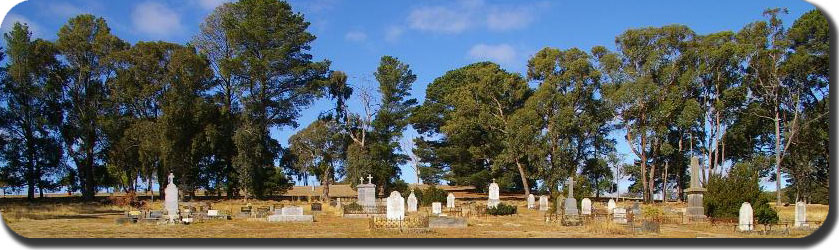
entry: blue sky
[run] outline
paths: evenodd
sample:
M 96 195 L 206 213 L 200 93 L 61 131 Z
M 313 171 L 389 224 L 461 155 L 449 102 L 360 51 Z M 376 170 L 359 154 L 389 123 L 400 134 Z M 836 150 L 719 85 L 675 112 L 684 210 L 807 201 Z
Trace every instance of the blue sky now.
M 786 7 L 790 13 L 782 17 L 788 26 L 802 14 L 814 8 L 810 3 L 800 1 L 762 0 L 734 1 L 490 1 L 473 0 L 451 1 L 399 1 L 295 0 L 290 2 L 295 11 L 302 12 L 311 24 L 309 31 L 317 36 L 312 52 L 316 59 L 328 59 L 333 62 L 332 69 L 348 72 L 353 86 L 377 87 L 371 75 L 382 55 L 392 55 L 409 64 L 418 77 L 411 94 L 419 100 L 423 99 L 426 85 L 449 70 L 475 62 L 487 60 L 497 62 L 510 71 L 524 73 L 527 59 L 541 48 L 549 46 L 563 49 L 577 47 L 587 50 L 599 44 L 614 50 L 614 38 L 626 29 L 673 24 L 685 24 L 699 34 L 730 30 L 738 30 L 748 23 L 761 19 L 765 8 Z M 17 21 L 28 23 L 36 36 L 51 40 L 55 39 L 57 31 L 70 17 L 84 13 L 105 17 L 114 33 L 128 42 L 159 40 L 186 43 L 196 34 L 203 18 L 225 0 L 137 1 L 75 0 L 29 0 L 14 7 L 4 19 L 0 31 L 7 32 L 11 24 Z M 306 110 L 298 121 L 304 127 L 316 118 L 317 114 L 331 106 L 327 100 L 320 100 Z M 272 135 L 286 146 L 288 137 L 300 128 L 284 128 L 273 129 Z M 624 140 L 618 139 L 619 150 L 628 162 L 633 160 Z M 403 180 L 415 182 L 414 172 L 403 166 Z M 764 185 L 773 190 L 775 185 Z M 410 130 L 408 136 L 416 135 Z

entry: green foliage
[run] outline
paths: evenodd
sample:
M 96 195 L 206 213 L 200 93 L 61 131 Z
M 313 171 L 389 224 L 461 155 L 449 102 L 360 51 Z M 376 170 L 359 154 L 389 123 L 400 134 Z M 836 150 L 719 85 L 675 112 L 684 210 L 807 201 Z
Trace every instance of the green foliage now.
M 401 179 L 398 179 L 392 183 L 385 192 L 385 193 L 389 195 L 392 191 L 397 191 L 406 199 L 409 194 L 409 187 L 408 183 Z
M 737 218 L 739 215 L 739 210 L 743 202 L 748 202 L 756 207 L 766 204 L 769 201 L 761 198 L 762 191 L 759 182 L 760 178 L 752 162 L 743 162 L 735 164 L 727 176 L 712 175 L 708 182 L 707 189 L 703 199 L 707 215 L 714 218 Z
M 486 213 L 490 215 L 500 216 L 503 215 L 509 215 L 516 214 L 517 212 L 517 207 L 513 205 L 509 205 L 504 203 L 500 203 L 495 207 L 491 207 L 487 208 Z
M 434 202 L 445 202 L 448 194 L 444 190 L 440 189 L 433 185 L 429 185 L 425 190 L 419 189 L 417 188 L 413 190 L 417 199 L 419 204 L 423 206 L 430 206 Z
M 774 224 L 778 223 L 779 219 L 777 212 L 773 209 L 771 207 L 768 203 L 769 200 L 764 200 L 767 201 L 757 205 L 754 211 L 754 216 L 757 223 L 762 224 Z
M 348 210 L 354 211 L 358 211 L 362 210 L 362 206 L 356 202 L 352 202 L 354 203 L 348 203 L 350 204 L 343 205 L 343 209 Z

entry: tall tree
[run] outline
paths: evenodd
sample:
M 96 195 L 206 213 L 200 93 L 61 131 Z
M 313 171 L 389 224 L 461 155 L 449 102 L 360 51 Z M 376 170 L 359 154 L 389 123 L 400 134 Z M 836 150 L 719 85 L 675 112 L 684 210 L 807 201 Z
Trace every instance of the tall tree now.
M 195 45 L 199 52 L 207 57 L 214 72 L 216 79 L 212 98 L 221 111 L 213 142 L 215 158 L 220 169 L 213 178 L 218 181 L 220 186 L 223 185 L 228 198 L 232 198 L 237 192 L 238 188 L 238 176 L 234 167 L 233 163 L 237 150 L 233 141 L 233 136 L 239 123 L 241 112 L 240 92 L 243 85 L 243 79 L 238 78 L 239 75 L 233 74 L 224 64 L 232 60 L 234 56 L 234 51 L 222 22 L 224 16 L 231 15 L 233 8 L 232 3 L 224 3 L 218 7 L 209 15 L 205 19 L 200 26 L 200 33 L 196 35 L 191 43 Z
M 669 125 L 675 120 L 678 109 L 684 99 L 684 67 L 685 61 L 682 55 L 695 34 L 688 27 L 681 25 L 671 25 L 658 28 L 654 27 L 629 30 L 615 38 L 621 58 L 617 61 L 611 59 L 605 64 L 611 83 L 605 87 L 609 102 L 615 105 L 619 123 L 626 133 L 625 138 L 631 150 L 639 159 L 639 168 L 637 179 L 641 180 L 644 202 L 651 202 L 655 184 L 656 167 L 664 165 L 660 156 L 671 147 L 666 139 L 670 131 Z
M 528 63 L 528 78 L 539 83 L 536 93 L 528 100 L 525 109 L 534 110 L 538 118 L 534 122 L 539 129 L 535 130 L 544 147 L 540 175 L 553 195 L 556 189 L 566 177 L 577 176 L 578 169 L 590 177 L 589 183 L 596 187 L 603 183 L 608 183 L 607 178 L 609 171 L 605 161 L 597 160 L 614 151 L 613 142 L 605 137 L 611 130 L 609 123 L 613 116 L 611 111 L 600 97 L 601 73 L 595 66 L 593 57 L 584 51 L 574 48 L 563 51 L 555 48 L 545 48 L 532 57 Z M 603 50 L 598 47 L 595 51 Z
M 63 70 L 57 58 L 57 51 L 51 42 L 39 39 L 33 40 L 27 24 L 15 23 L 11 31 L 4 36 L 8 49 L 8 62 L 3 73 L 0 73 L 0 96 L 3 100 L 0 105 L 0 134 L 3 138 L 0 150 L 0 157 L 4 163 L 0 168 L 3 175 L 0 179 L 7 180 L 7 184 L 25 186 L 27 190 L 27 199 L 31 200 L 35 198 L 35 192 L 38 188 L 42 198 L 45 189 L 56 185 L 63 169 L 60 137 L 58 131 L 61 120 L 60 96 Z M 0 54 L 1 61 L 4 54 Z
M 102 177 L 103 136 L 102 126 L 100 122 L 104 111 L 103 103 L 106 98 L 106 79 L 113 77 L 113 67 L 107 63 L 106 58 L 113 53 L 124 49 L 129 45 L 110 33 L 110 29 L 103 18 L 90 15 L 81 15 L 70 19 L 59 31 L 56 46 L 66 62 L 69 76 L 63 92 L 66 99 L 64 123 L 61 130 L 66 150 L 78 170 L 79 181 L 81 182 L 83 198 L 87 200 L 93 199 L 98 187 L 96 179 Z
M 268 172 L 275 172 L 274 161 L 280 152 L 280 144 L 270 136 L 269 130 L 274 127 L 297 126 L 296 121 L 302 107 L 310 104 L 322 91 L 323 80 L 328 70 L 329 61 L 315 62 L 308 52 L 315 36 L 306 31 L 309 25 L 300 13 L 294 13 L 286 2 L 269 0 L 244 0 L 217 8 L 219 26 L 212 30 L 215 34 L 223 34 L 227 47 L 219 49 L 220 69 L 223 75 L 235 79 L 233 88 L 240 97 L 243 111 L 233 136 L 233 143 L 238 151 L 232 162 L 237 171 L 240 186 L 245 192 L 245 199 L 252 195 L 261 196 L 263 189 L 262 182 Z
M 399 152 L 399 140 L 408 123 L 407 118 L 417 102 L 415 98 L 409 98 L 412 85 L 417 78 L 408 65 L 391 56 L 383 56 L 374 75 L 379 85 L 378 91 L 381 95 L 378 108 L 374 113 L 371 105 L 372 98 L 367 91 L 360 91 L 364 112 L 361 116 L 357 114 L 349 115 L 349 134 L 353 142 L 348 148 L 347 155 L 347 178 L 353 183 L 366 174 L 371 175 L 383 194 L 400 176 L 399 166 L 407 161 L 407 156 Z
M 339 177 L 335 176 L 342 171 L 338 168 L 342 166 L 343 143 L 344 139 L 336 122 L 329 120 L 316 120 L 304 129 L 293 135 L 289 139 L 289 154 L 294 157 L 291 170 L 298 175 L 298 177 L 305 180 L 310 175 L 315 176 L 320 182 L 323 189 L 322 197 L 325 201 L 329 201 L 329 187 Z

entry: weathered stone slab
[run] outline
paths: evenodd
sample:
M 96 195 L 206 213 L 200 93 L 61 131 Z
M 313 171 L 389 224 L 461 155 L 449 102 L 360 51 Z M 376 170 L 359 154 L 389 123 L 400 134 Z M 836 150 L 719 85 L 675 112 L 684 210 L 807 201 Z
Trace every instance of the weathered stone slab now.
M 398 191 L 393 191 L 387 199 L 387 207 L 386 218 L 390 220 L 403 220 L 405 216 L 405 204 L 404 199 Z
M 547 211 L 549 208 L 549 203 L 548 205 L 549 200 L 547 196 L 543 195 L 542 194 L 539 198 L 539 210 L 542 211 Z
M 433 202 L 432 205 L 432 214 L 437 215 L 443 214 L 442 213 L 442 204 L 439 202 Z
M 607 210 L 608 214 L 612 214 L 614 209 L 616 208 L 616 203 L 614 199 L 610 199 L 608 202 L 607 206 Z
M 489 186 L 487 207 L 496 207 L 500 202 L 499 187 L 497 183 L 496 184 L 494 180 L 493 181 Z
M 581 202 L 581 214 L 584 215 L 591 215 L 592 211 L 592 203 L 590 199 L 588 198 L 584 198 Z
M 468 225 L 466 219 L 461 217 L 441 217 L 433 216 L 428 218 L 429 220 L 429 228 L 466 228 Z
M 418 201 L 415 195 L 412 191 L 407 200 L 407 212 L 417 212 L 418 208 Z
M 529 194 L 527 198 L 527 208 L 530 209 L 535 209 L 536 207 L 535 200 L 535 196 L 533 194 Z
M 797 201 L 795 205 L 795 214 L 794 227 L 798 228 L 803 227 L 808 227 L 806 211 L 806 204 L 801 201 Z
M 313 216 L 311 215 L 270 215 L 266 218 L 268 222 L 313 222 Z
M 628 222 L 626 209 L 621 207 L 616 207 L 613 211 L 613 222 L 621 224 L 627 224 Z
M 454 208 L 455 206 L 455 197 L 453 193 L 448 193 L 447 198 L 447 203 L 446 207 L 449 208 Z

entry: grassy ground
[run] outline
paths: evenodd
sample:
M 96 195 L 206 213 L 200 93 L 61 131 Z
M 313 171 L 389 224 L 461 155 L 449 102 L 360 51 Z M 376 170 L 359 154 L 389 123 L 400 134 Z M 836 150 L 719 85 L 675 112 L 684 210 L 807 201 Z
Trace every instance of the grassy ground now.
M 384 230 L 370 230 L 366 219 L 348 219 L 337 216 L 334 210 L 325 205 L 325 210 L 315 214 L 315 223 L 272 223 L 242 219 L 227 220 L 214 220 L 190 225 L 116 224 L 115 219 L 122 216 L 124 209 L 119 207 L 99 205 L 95 203 L 38 203 L 32 204 L 0 202 L 4 222 L 16 233 L 28 238 L 48 238 L 52 237 L 67 238 L 165 238 L 178 237 L 201 238 L 346 238 L 369 237 L 432 238 L 440 237 L 497 238 L 520 237 L 543 238 L 634 237 L 677 237 L 684 238 L 707 237 L 804 237 L 813 231 L 791 230 L 789 234 L 775 235 L 743 234 L 734 231 L 734 224 L 711 225 L 707 224 L 662 224 L 660 233 L 634 233 L 623 226 L 604 221 L 592 222 L 580 227 L 565 227 L 558 224 L 545 222 L 543 212 L 524 209 L 524 202 L 512 202 L 519 206 L 519 213 L 513 216 L 487 217 L 472 217 L 468 219 L 468 229 L 435 229 L 425 232 L 403 232 Z M 821 222 L 827 216 L 828 205 L 808 205 L 808 219 Z M 244 204 L 240 201 L 223 201 L 212 204 L 216 209 L 235 210 Z M 793 220 L 794 206 L 778 208 L 781 220 Z M 292 202 L 277 202 L 253 201 L 254 206 Z M 685 205 L 677 203 L 656 206 L 677 209 Z M 160 201 L 151 204 L 152 209 L 161 209 Z M 309 206 L 304 205 L 305 214 L 310 214 Z M 420 208 L 425 212 L 429 208 Z M 595 204 L 602 207 L 606 204 Z

